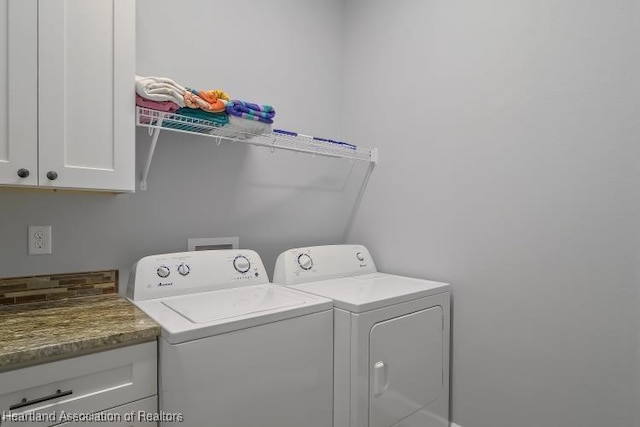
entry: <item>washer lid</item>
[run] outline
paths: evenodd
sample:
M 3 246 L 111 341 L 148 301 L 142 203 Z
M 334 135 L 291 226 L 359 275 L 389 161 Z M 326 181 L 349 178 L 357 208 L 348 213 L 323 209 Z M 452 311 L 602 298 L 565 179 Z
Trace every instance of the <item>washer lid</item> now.
M 376 309 L 444 292 L 449 290 L 449 284 L 382 273 L 368 274 L 344 278 L 296 284 L 289 287 L 335 300 L 334 306 L 351 312 L 358 313 Z
M 256 285 L 149 300 L 132 301 L 162 327 L 161 334 L 171 345 L 209 337 L 238 330 L 302 316 L 332 309 L 333 305 L 331 300 L 290 288 L 271 284 Z
M 206 294 L 181 296 L 163 302 L 163 304 L 194 323 L 201 324 L 220 320 L 304 304 L 305 300 L 297 295 L 284 292 L 277 287 L 251 286 L 239 288 L 223 290 Z

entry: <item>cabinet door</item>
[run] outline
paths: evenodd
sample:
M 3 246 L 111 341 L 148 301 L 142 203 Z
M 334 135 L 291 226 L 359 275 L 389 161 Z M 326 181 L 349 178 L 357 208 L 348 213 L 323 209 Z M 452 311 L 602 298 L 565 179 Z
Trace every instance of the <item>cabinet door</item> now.
M 39 98 L 39 165 L 41 186 L 119 191 L 133 191 L 135 187 L 135 112 L 134 108 L 135 44 L 135 0 L 39 0 Z M 50 171 L 58 175 L 54 180 L 49 179 Z
M 38 185 L 37 157 L 37 34 L 37 0 L 0 0 L 0 184 L 19 185 Z M 28 173 L 28 177 L 20 177 L 17 172 L 22 169 L 20 176 Z

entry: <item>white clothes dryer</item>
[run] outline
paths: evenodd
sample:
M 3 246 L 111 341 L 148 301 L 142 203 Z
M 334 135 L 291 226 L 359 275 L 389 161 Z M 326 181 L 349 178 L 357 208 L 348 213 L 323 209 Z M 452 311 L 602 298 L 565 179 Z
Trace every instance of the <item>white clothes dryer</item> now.
M 369 251 L 362 245 L 333 245 L 292 249 L 284 252 L 277 259 L 274 274 L 274 282 L 315 295 L 332 299 L 334 303 L 334 427 L 445 427 L 449 425 L 449 355 L 450 333 L 450 295 L 449 284 L 387 274 L 378 272 Z
M 333 322 L 331 300 L 268 283 L 267 275 L 259 255 L 251 250 L 214 250 L 157 255 L 143 258 L 133 266 L 126 296 L 162 326 L 159 341 L 159 415 L 168 414 L 160 426 L 201 427 L 205 426 L 232 427 L 332 427 Z M 173 422 L 180 419 L 174 414 L 181 414 L 184 422 Z

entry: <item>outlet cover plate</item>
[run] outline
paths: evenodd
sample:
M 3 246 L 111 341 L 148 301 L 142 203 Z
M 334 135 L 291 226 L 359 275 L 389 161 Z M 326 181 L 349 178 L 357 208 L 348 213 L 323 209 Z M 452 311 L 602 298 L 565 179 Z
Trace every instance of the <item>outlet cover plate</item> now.
M 52 249 L 51 226 L 28 226 L 28 246 L 30 255 L 37 255 L 50 254 L 52 253 Z

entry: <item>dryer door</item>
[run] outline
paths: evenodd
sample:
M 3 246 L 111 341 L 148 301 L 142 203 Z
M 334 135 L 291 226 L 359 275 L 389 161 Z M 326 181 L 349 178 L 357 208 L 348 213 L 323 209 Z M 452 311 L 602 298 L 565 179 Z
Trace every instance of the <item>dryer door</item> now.
M 443 390 L 443 307 L 437 306 L 375 324 L 370 331 L 369 366 L 369 391 L 370 395 L 369 416 L 369 427 L 390 427 L 420 410 L 438 398 Z

